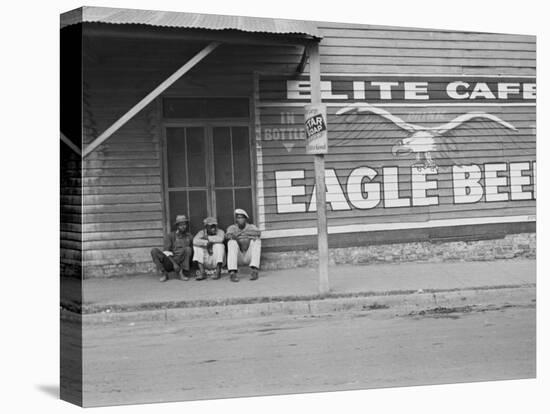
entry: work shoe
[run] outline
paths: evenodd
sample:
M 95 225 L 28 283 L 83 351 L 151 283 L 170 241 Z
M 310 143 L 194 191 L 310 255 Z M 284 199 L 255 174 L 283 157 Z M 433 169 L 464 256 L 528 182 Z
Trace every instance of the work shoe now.
M 160 282 L 166 282 L 168 279 L 168 277 L 166 273 L 162 273 L 161 277 L 159 279 Z
M 212 277 L 213 280 L 217 280 L 221 278 L 221 267 L 217 267 L 217 268 L 213 276 Z
M 259 271 L 258 269 L 254 267 L 255 268 L 251 268 L 251 272 L 250 279 L 252 281 L 257 280 L 259 277 Z
M 189 271 L 184 270 L 182 269 L 179 274 L 180 279 L 183 281 L 188 281 L 190 279 L 189 275 Z
M 238 276 L 236 271 L 234 270 L 229 271 L 230 279 L 233 282 L 239 282 L 239 276 Z
M 196 280 L 199 281 L 206 279 L 206 273 L 203 269 L 202 271 L 198 270 L 197 273 Z

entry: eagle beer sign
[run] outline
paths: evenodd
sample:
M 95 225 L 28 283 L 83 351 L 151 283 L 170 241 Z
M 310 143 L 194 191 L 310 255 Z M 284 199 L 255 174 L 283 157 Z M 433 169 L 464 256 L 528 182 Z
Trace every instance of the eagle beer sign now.
M 306 154 L 328 154 L 328 145 L 326 107 L 324 104 L 317 104 L 315 105 L 305 105 L 305 112 Z

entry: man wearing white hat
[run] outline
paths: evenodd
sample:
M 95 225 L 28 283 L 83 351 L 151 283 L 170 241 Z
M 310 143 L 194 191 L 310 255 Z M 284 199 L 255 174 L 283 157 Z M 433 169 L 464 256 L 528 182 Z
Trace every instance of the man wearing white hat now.
M 259 271 L 261 251 L 261 231 L 253 224 L 249 223 L 249 216 L 245 210 L 239 208 L 234 211 L 235 219 L 235 223 L 227 228 L 226 237 L 228 241 L 228 268 L 231 281 L 238 282 L 239 280 L 237 273 L 239 265 L 249 265 L 251 269 L 251 273 L 250 280 L 256 280 L 259 276 Z
M 189 279 L 190 261 L 192 253 L 192 237 L 188 229 L 188 218 L 184 215 L 177 215 L 175 222 L 176 230 L 166 235 L 164 241 L 163 251 L 157 248 L 151 249 L 151 255 L 158 271 L 161 275 L 159 281 L 164 282 L 168 280 L 168 273 L 174 271 L 179 275 L 180 279 L 185 281 Z
M 204 229 L 199 231 L 194 237 L 193 242 L 194 261 L 198 262 L 199 274 L 195 280 L 204 280 L 206 277 L 205 269 L 215 269 L 216 271 L 212 279 L 219 279 L 221 276 L 221 270 L 225 259 L 224 232 L 217 227 L 218 223 L 216 218 L 212 217 L 208 217 L 203 220 Z

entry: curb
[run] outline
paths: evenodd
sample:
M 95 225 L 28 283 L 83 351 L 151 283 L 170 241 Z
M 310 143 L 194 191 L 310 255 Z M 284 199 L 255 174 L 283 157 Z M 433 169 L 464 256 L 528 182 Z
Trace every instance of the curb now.
M 330 292 L 323 296 L 319 294 L 288 295 L 240 297 L 201 299 L 194 300 L 146 302 L 121 304 L 114 303 L 108 304 L 97 304 L 93 303 L 77 304 L 69 302 L 62 304 L 62 308 L 77 313 L 85 315 L 105 312 L 110 313 L 148 311 L 176 308 L 188 308 L 222 306 L 252 304 L 270 303 L 275 302 L 287 302 L 308 301 L 326 299 L 344 299 L 373 296 L 400 295 L 407 295 L 420 293 L 418 289 L 397 289 L 399 290 L 381 291 L 333 292 Z M 422 293 L 437 293 L 467 290 L 485 290 L 505 288 L 511 288 L 534 287 L 535 283 L 525 283 L 520 284 L 473 286 L 457 288 L 420 289 Z
M 453 308 L 488 306 L 492 307 L 525 306 L 535 306 L 536 289 L 534 285 L 470 288 L 410 293 L 374 293 L 363 296 L 348 296 L 286 301 L 277 301 L 189 307 L 177 307 L 120 312 L 106 311 L 81 315 L 66 309 L 61 310 L 62 320 L 80 322 L 90 325 L 112 323 L 147 322 L 170 322 L 201 319 L 227 319 L 282 315 L 319 315 L 337 312 L 374 312 L 395 315 L 414 314 L 436 309 L 448 309 L 451 313 Z

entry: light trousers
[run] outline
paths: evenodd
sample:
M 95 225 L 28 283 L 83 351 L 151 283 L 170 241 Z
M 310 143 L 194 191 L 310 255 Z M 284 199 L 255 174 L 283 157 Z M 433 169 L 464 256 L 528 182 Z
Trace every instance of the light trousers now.
M 213 253 L 210 255 L 205 247 L 195 246 L 193 247 L 194 253 L 193 260 L 204 265 L 205 268 L 210 269 L 215 269 L 218 263 L 225 263 L 225 246 L 221 243 L 217 243 L 212 246 Z
M 229 271 L 238 269 L 238 266 L 247 265 L 254 267 L 259 268 L 260 264 L 261 250 L 261 242 L 260 238 L 255 240 L 251 240 L 248 249 L 244 252 L 241 251 L 238 243 L 236 240 L 228 240 L 228 255 L 227 259 Z

